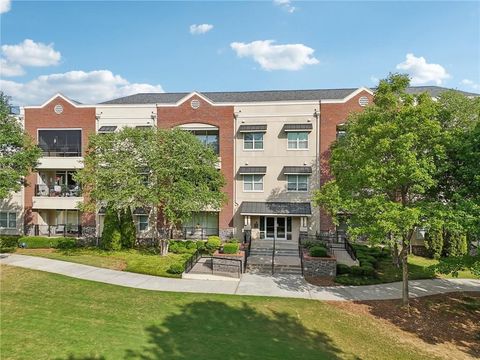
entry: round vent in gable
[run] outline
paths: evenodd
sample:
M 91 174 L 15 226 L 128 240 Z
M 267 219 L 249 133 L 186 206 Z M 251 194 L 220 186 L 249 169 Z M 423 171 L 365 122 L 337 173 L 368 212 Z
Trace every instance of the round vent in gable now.
M 61 114 L 63 111 L 63 106 L 59 104 L 54 107 L 54 112 L 57 114 Z
M 361 96 L 363 97 L 360 97 L 358 101 L 360 106 L 365 107 L 367 104 L 368 106 L 369 101 L 367 97 L 365 96 Z
M 191 102 L 191 107 L 194 109 L 198 109 L 200 106 L 200 101 L 197 99 L 193 99 Z

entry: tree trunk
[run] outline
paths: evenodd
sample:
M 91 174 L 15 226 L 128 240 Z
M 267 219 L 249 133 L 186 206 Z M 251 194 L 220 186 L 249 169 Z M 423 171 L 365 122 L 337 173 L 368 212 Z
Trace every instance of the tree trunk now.
M 400 268 L 400 263 L 399 254 L 398 243 L 395 241 L 394 241 L 392 253 L 392 259 L 393 265 L 397 267 L 398 268 Z
M 402 302 L 403 306 L 407 308 L 407 312 L 409 309 L 409 298 L 408 275 L 408 249 L 405 240 L 402 240 L 402 249 L 400 255 L 402 263 Z

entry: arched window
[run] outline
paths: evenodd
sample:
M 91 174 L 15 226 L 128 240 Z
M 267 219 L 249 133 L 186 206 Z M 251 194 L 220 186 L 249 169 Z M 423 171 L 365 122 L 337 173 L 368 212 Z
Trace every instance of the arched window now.
M 211 125 L 199 123 L 190 123 L 188 124 L 183 124 L 178 127 L 180 128 L 192 132 L 202 143 L 209 147 L 218 155 L 219 153 L 219 132 L 218 127 Z

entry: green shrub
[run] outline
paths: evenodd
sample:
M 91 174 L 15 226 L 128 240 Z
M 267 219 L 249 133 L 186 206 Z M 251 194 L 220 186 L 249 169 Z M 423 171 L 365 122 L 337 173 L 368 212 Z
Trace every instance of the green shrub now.
M 362 270 L 359 266 L 352 266 L 350 269 L 350 273 L 355 276 L 361 276 L 363 271 Z
M 219 236 L 210 236 L 207 241 L 206 246 L 207 250 L 212 251 L 214 251 L 220 248 L 222 242 Z
M 351 268 L 348 266 L 344 264 L 337 264 L 337 273 L 338 275 L 347 274 L 351 273 Z
M 180 254 L 185 253 L 191 252 L 186 248 L 186 242 L 182 241 L 170 241 L 169 244 L 169 252 Z
M 13 252 L 18 246 L 18 242 L 19 236 L 13 235 L 4 235 L 0 236 L 0 252 L 4 253 L 9 252 Z
M 467 238 L 466 234 L 454 233 L 450 233 L 447 239 L 445 246 L 445 252 L 447 256 L 453 256 L 453 257 L 466 255 L 468 251 L 468 247 Z
M 310 248 L 309 252 L 310 256 L 315 257 L 326 257 L 327 255 L 327 250 L 325 247 L 317 245 Z
M 223 253 L 228 254 L 237 254 L 239 250 L 239 244 L 237 243 L 227 243 L 223 245 Z
M 184 272 L 185 268 L 183 264 L 175 263 L 176 264 L 172 264 L 167 271 L 168 273 L 173 274 L 181 274 Z
M 64 249 L 62 250 L 72 249 L 76 247 L 76 240 L 73 238 L 59 238 L 58 243 L 57 241 L 56 248 L 59 249 Z
M 363 265 L 359 267 L 361 275 L 370 277 L 375 276 L 376 273 L 374 268 L 372 267 L 374 266 Z
M 185 248 L 188 249 L 195 249 L 196 247 L 196 245 L 194 241 L 189 240 L 185 242 Z
M 120 211 L 119 221 L 121 237 L 121 244 L 122 248 L 133 248 L 135 244 L 136 240 L 136 227 L 134 223 L 131 209 L 129 207 L 125 210 Z
M 205 250 L 205 246 L 206 248 L 205 244 L 207 244 L 203 241 L 197 241 L 196 244 L 197 251 L 198 250 L 202 251 Z
M 121 242 L 122 238 L 120 228 L 120 224 L 117 212 L 110 204 L 108 204 L 106 210 L 103 229 L 101 237 L 101 247 L 106 250 L 120 250 L 122 246 Z
M 368 255 L 364 255 L 366 256 L 361 257 L 359 261 L 360 261 L 360 266 L 362 266 L 368 264 L 369 264 L 375 267 L 378 263 L 378 261 L 374 256 Z
M 227 243 L 233 243 L 238 244 L 240 243 L 238 239 L 233 238 L 229 240 L 228 239 Z
M 64 239 L 66 238 L 58 237 L 52 237 L 30 236 L 24 236 L 19 238 L 18 242 L 19 246 L 29 248 L 35 249 L 36 248 L 53 248 L 57 247 L 58 242 L 60 239 Z

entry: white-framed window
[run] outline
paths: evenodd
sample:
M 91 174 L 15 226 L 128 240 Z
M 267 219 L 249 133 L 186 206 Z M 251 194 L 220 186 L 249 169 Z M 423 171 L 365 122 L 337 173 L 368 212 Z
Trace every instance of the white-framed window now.
M 0 212 L 0 228 L 16 228 L 17 226 L 17 213 L 15 212 Z
M 244 133 L 243 135 L 244 137 L 244 141 L 243 146 L 244 150 L 263 150 L 264 148 L 264 133 L 260 132 L 253 132 L 251 133 Z
M 263 191 L 263 179 L 264 175 L 255 175 L 251 174 L 253 175 L 243 175 L 243 187 L 244 191 Z
M 140 231 L 148 230 L 149 225 L 148 218 L 149 220 L 149 216 L 147 215 L 136 215 L 137 224 L 137 228 L 139 232 Z
M 308 176 L 306 175 L 287 175 L 287 191 L 296 192 L 304 192 L 308 191 Z
M 288 149 L 300 149 L 298 150 L 308 149 L 308 132 L 288 132 L 287 136 L 288 142 Z

